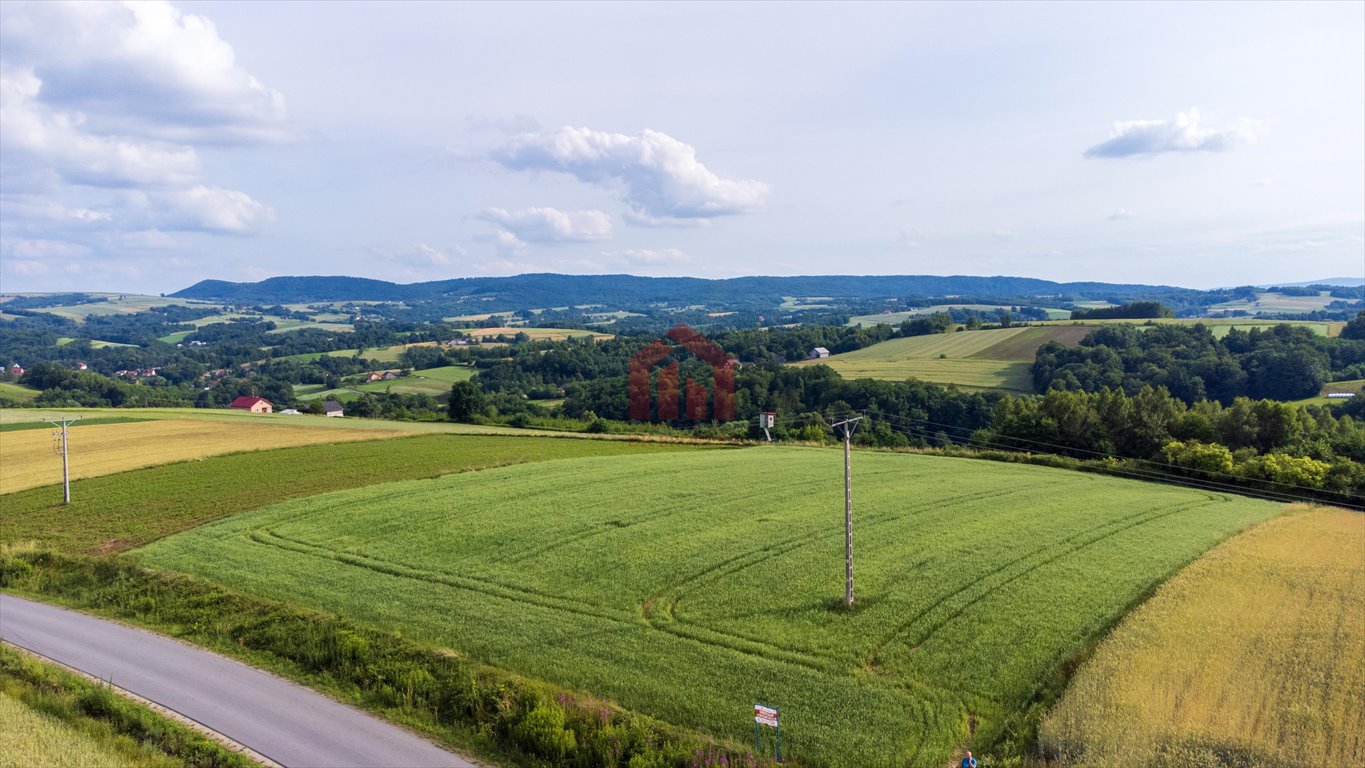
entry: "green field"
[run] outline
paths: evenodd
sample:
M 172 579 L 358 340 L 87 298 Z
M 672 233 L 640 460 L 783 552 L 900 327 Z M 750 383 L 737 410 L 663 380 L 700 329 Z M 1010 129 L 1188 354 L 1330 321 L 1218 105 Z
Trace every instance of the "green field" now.
M 795 365 L 826 364 L 848 379 L 869 378 L 897 381 L 912 378 L 943 384 L 954 384 L 967 389 L 996 389 L 1031 394 L 1033 388 L 1029 370 L 1038 347 L 1052 340 L 1073 346 L 1092 329 L 1081 326 L 1031 327 L 965 331 L 893 339 L 854 351 L 819 360 L 803 361 Z
M 1278 513 L 1277 504 L 1051 469 L 926 456 L 860 452 L 854 463 L 859 603 L 851 612 L 838 607 L 843 586 L 842 463 L 838 450 L 767 447 L 561 460 L 362 488 L 285 502 L 170 536 L 133 553 L 146 565 L 205 576 L 256 593 L 338 613 L 524 674 L 611 698 L 630 708 L 741 741 L 751 736 L 754 701 L 782 708 L 784 751 L 817 764 L 941 766 L 958 747 L 992 740 L 1022 710 L 1040 685 L 1164 578 L 1233 532 Z M 347 475 L 329 460 L 312 474 Z
M 1290 325 L 1308 328 L 1318 335 L 1333 337 L 1339 334 L 1345 323 L 1333 321 L 1272 320 L 1249 318 L 1232 318 L 1207 317 L 1203 318 L 1163 318 L 1148 320 L 1118 319 L 1096 319 L 1047 321 L 1042 324 L 1049 327 L 1068 326 L 1095 326 L 1121 324 L 1127 324 L 1142 328 L 1150 324 L 1205 325 L 1217 339 L 1224 337 L 1234 328 L 1243 331 L 1255 328 L 1266 329 L 1281 325 Z
M 1326 291 L 1320 291 L 1317 296 L 1288 296 L 1280 293 L 1260 292 L 1253 301 L 1241 300 L 1226 302 L 1210 306 L 1209 313 L 1216 313 L 1243 310 L 1253 314 L 1262 313 L 1297 313 L 1310 312 L 1323 309 L 1330 303 L 1337 300 Z
M 467 366 L 444 366 L 439 368 L 423 369 L 410 372 L 408 376 L 393 380 L 372 382 L 325 390 L 322 385 L 295 385 L 294 390 L 296 397 L 304 401 L 327 399 L 345 402 L 356 399 L 361 393 L 426 394 L 436 397 L 448 395 L 454 382 L 469 380 L 478 370 Z
M 153 308 L 175 305 L 195 307 L 210 307 L 218 305 L 207 302 L 146 295 L 105 293 L 92 293 L 91 296 L 106 298 L 108 300 L 85 304 L 44 307 L 37 311 L 81 322 L 87 317 L 137 314 Z
M 999 309 L 1010 310 L 1013 306 L 1005 305 L 971 304 L 941 304 L 897 312 L 887 312 L 851 317 L 847 325 L 856 326 L 886 324 L 898 325 L 908 319 L 934 313 L 945 312 L 952 309 L 974 310 L 981 313 L 992 312 Z M 1067 319 L 1071 315 L 1068 309 L 1045 309 L 1049 320 Z
M 608 440 L 554 439 L 513 436 L 426 435 L 408 438 L 307 446 L 230 454 L 72 481 L 72 504 L 62 507 L 60 488 L 40 487 L 3 495 L 5 515 L 0 516 L 0 542 L 34 542 L 63 551 L 108 553 L 139 545 L 203 522 L 293 498 L 403 479 L 430 478 L 456 472 L 550 459 L 688 450 L 688 446 Z M 318 418 L 314 423 L 344 420 Z
M 41 391 L 17 384 L 6 382 L 0 382 L 0 397 L 5 397 L 18 402 L 26 402 L 34 400 L 40 393 Z
M 1342 398 L 1330 398 L 1326 396 L 1330 393 L 1357 393 L 1358 398 L 1361 389 L 1365 387 L 1365 379 L 1344 380 L 1324 384 L 1318 396 L 1292 401 L 1295 405 L 1326 405 L 1343 402 Z
M 435 342 L 421 342 L 413 344 L 400 344 L 383 347 L 366 348 L 362 350 L 353 348 L 322 353 L 305 353 L 280 357 L 275 359 L 302 362 L 312 362 L 323 356 L 342 357 L 351 358 L 359 352 L 364 359 L 382 362 L 397 362 L 403 351 L 412 346 L 435 346 Z

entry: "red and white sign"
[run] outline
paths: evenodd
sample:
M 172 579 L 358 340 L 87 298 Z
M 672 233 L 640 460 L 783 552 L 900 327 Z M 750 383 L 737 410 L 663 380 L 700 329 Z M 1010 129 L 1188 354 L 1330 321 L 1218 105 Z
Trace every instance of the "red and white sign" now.
M 755 720 L 758 724 L 776 728 L 778 725 L 778 709 L 767 707 L 756 704 L 754 710 Z

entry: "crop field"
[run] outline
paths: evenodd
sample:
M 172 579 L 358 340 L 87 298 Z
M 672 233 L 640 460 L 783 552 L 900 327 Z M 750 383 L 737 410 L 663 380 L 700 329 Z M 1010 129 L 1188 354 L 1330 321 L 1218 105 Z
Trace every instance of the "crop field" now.
M 235 516 L 160 540 L 132 554 L 145 565 L 212 578 L 245 590 L 343 615 L 534 677 L 614 699 L 628 708 L 742 741 L 751 734 L 754 701 L 782 708 L 784 752 L 821 764 L 942 766 L 954 749 L 994 739 L 1048 675 L 1101 633 L 1158 582 L 1221 540 L 1281 510 L 1266 502 L 1045 468 L 864 451 L 854 458 L 858 606 L 843 611 L 842 459 L 838 450 L 764 446 L 756 448 L 572 459 L 375 486 L 299 499 Z
M 425 394 L 437 397 L 448 395 L 453 383 L 468 380 L 477 372 L 476 368 L 468 366 L 444 366 L 436 368 L 415 370 L 405 377 L 388 381 L 369 382 L 348 387 L 325 389 L 320 385 L 298 385 L 294 387 L 295 395 L 301 400 L 333 399 L 344 402 L 354 400 L 362 393 L 369 392 L 403 394 Z
M 1365 766 L 1365 515 L 1337 508 L 1306 509 L 1268 522 L 1217 547 L 1162 586 L 1153 598 L 1124 620 L 1079 672 L 1042 729 L 1043 739 L 1072 763 L 1115 767 L 1159 765 Z
M 1241 300 L 1226 302 L 1210 306 L 1208 312 L 1213 313 L 1242 310 L 1252 313 L 1293 313 L 1310 312 L 1323 309 L 1330 303 L 1337 300 L 1326 291 L 1322 291 L 1316 296 L 1289 296 L 1278 293 L 1264 292 L 1258 293 L 1254 301 Z
M 53 716 L 31 708 L 0 690 L 0 745 L 4 746 L 0 759 L 0 766 L 44 766 L 50 768 L 173 768 L 179 763 L 164 755 L 157 759 L 150 753 L 139 754 L 131 741 L 126 745 L 128 753 L 117 751 L 90 734 L 83 732 Z
M 93 477 L 132 469 L 238 451 L 260 450 L 315 443 L 373 439 L 404 434 L 397 431 L 345 431 L 264 423 L 216 423 L 197 420 L 163 421 L 110 424 L 73 428 L 69 429 L 69 461 L 71 478 Z M 25 430 L 5 433 L 0 438 L 0 494 L 62 482 L 61 460 L 54 452 L 54 439 L 48 430 Z
M 561 341 L 568 338 L 589 337 L 596 339 L 610 339 L 613 335 L 591 331 L 572 329 L 546 328 L 510 326 L 488 328 L 468 329 L 463 332 L 476 339 L 494 339 L 499 335 L 513 337 L 520 333 L 524 333 L 533 340 Z
M 966 304 L 940 304 L 931 306 L 896 312 L 887 312 L 851 317 L 847 324 L 853 326 L 884 324 L 898 325 L 908 319 L 955 309 L 973 310 L 984 313 L 1002 309 L 1009 310 L 1013 307 L 1009 305 Z M 1070 318 L 1070 310 L 1050 309 L 1045 309 L 1049 320 L 1058 320 Z
M 211 303 L 193 300 L 168 298 L 148 295 L 93 293 L 89 295 L 104 297 L 108 300 L 85 304 L 45 307 L 37 311 L 81 322 L 88 316 L 103 316 L 136 314 L 152 308 L 174 305 L 197 307 L 211 307 L 216 305 Z
M 1047 321 L 1042 324 L 1049 327 L 1074 326 L 1095 326 L 1119 324 L 1129 324 L 1139 328 L 1146 327 L 1148 323 L 1191 325 L 1201 324 L 1209 328 L 1215 337 L 1220 338 L 1226 336 L 1233 328 L 1244 331 L 1254 328 L 1267 329 L 1279 325 L 1290 325 L 1308 328 L 1318 335 L 1333 337 L 1338 335 L 1344 326 L 1343 322 L 1329 321 L 1270 320 L 1251 318 L 1237 318 L 1205 317 L 1203 318 L 1162 318 L 1150 320 L 1116 319 L 1098 319 Z
M 5 514 L 0 516 L 0 544 L 32 541 L 60 551 L 106 553 L 127 549 L 204 522 L 294 498 L 398 480 L 438 477 L 452 473 L 538 461 L 596 456 L 615 456 L 712 449 L 708 446 L 602 440 L 508 436 L 424 435 L 398 439 L 326 444 L 231 454 L 73 481 L 71 505 L 62 507 L 60 493 L 51 488 L 35 488 L 2 496 Z
M 307 353 L 285 356 L 276 359 L 303 362 L 312 362 L 323 356 L 342 357 L 349 358 L 354 356 L 359 352 L 364 359 L 396 363 L 403 351 L 410 347 L 436 346 L 436 342 L 418 342 L 409 344 L 400 344 L 383 347 L 377 347 L 362 349 L 349 349 L 320 353 Z
M 889 380 L 903 380 L 910 377 L 941 384 L 955 384 L 966 389 L 995 389 L 1029 393 L 1033 391 L 1029 370 L 1037 348 L 1052 339 L 1072 347 L 1092 329 L 1081 326 L 1031 326 L 975 331 L 966 331 L 893 339 L 854 351 L 819 360 L 802 361 L 796 365 L 827 364 L 847 379 L 870 378 Z

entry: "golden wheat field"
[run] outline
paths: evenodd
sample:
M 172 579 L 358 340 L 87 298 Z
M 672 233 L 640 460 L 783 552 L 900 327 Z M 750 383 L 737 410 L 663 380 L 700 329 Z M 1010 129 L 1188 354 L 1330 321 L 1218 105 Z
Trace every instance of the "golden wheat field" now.
M 69 429 L 69 460 L 72 479 L 104 475 L 139 468 L 233 452 L 279 448 L 320 443 L 377 439 L 407 434 L 396 430 L 350 430 L 263 423 L 195 420 L 187 419 L 79 426 Z M 0 432 L 0 494 L 62 482 L 61 458 L 54 452 L 54 439 L 50 429 Z M 301 468 L 291 471 L 325 471 L 325 468 Z
M 1257 765 L 1268 766 L 1365 766 L 1365 514 L 1332 508 L 1302 508 L 1265 523 L 1217 547 L 1163 585 L 1152 599 L 1128 616 L 1081 669 L 1041 730 L 1043 743 L 1070 765 L 1149 766 Z

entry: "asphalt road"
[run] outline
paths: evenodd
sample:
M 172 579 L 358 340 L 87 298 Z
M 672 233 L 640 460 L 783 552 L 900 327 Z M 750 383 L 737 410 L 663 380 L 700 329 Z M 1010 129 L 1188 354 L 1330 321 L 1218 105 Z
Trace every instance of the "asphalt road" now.
M 472 768 L 473 764 L 417 736 L 298 685 L 221 656 L 158 635 L 53 606 L 0 594 L 0 639 L 105 680 L 197 722 L 288 768 Z

